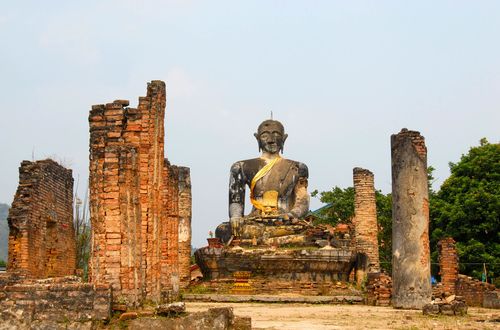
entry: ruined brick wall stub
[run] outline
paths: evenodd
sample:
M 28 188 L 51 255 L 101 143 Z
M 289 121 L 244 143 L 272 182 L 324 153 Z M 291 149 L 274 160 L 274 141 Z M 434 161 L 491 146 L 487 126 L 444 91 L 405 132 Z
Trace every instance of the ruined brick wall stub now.
M 378 232 L 374 180 L 374 174 L 368 170 L 357 167 L 353 169 L 353 176 L 355 195 L 355 214 L 353 221 L 356 244 L 358 252 L 366 254 L 368 258 L 367 272 L 380 272 L 380 266 L 378 244 Z
M 485 296 L 496 291 L 495 285 L 486 282 L 482 282 L 477 279 L 464 275 L 460 274 L 459 273 L 455 288 L 456 296 L 461 296 L 467 304 L 468 306 L 483 307 L 487 307 L 483 305 Z
M 179 167 L 179 191 L 178 196 L 179 224 L 178 233 L 179 247 L 179 269 L 180 283 L 181 287 L 185 287 L 189 285 L 191 278 L 190 263 L 191 265 L 191 221 L 192 213 L 191 215 L 192 203 L 191 189 L 190 170 L 186 167 Z
M 178 242 L 179 211 L 178 206 L 179 185 L 178 180 L 179 176 L 178 167 L 169 163 L 167 159 L 164 159 L 166 176 L 164 176 L 165 184 L 165 194 L 166 198 L 164 200 L 167 220 L 165 223 L 166 236 L 164 238 L 164 244 L 165 248 L 162 252 L 162 264 L 165 271 L 165 277 L 163 278 L 164 286 L 167 290 L 177 294 L 179 290 L 179 265 Z
M 456 286 L 458 278 L 458 255 L 454 239 L 449 237 L 443 239 L 438 242 L 439 264 L 440 268 L 439 273 L 441 276 L 441 282 L 443 286 L 443 290 L 452 294 L 456 294 Z
M 399 133 L 391 136 L 392 174 L 392 195 L 393 201 L 392 212 L 392 252 L 393 306 L 397 308 L 412 308 L 419 309 L 431 301 L 430 266 L 429 232 L 428 182 L 427 177 L 427 155 L 424 138 L 419 132 L 404 129 Z
M 19 185 L 8 216 L 9 230 L 9 242 L 8 271 L 18 271 L 31 278 L 41 278 L 70 275 L 74 274 L 76 265 L 76 244 L 73 223 L 73 184 L 72 171 L 63 167 L 50 159 L 33 162 L 23 161 L 19 169 Z
M 173 289 L 170 280 L 172 269 L 177 267 L 177 259 L 169 261 L 169 256 L 173 254 L 172 249 L 177 253 L 177 231 L 178 213 L 176 205 L 172 200 L 174 192 L 169 189 L 171 173 L 164 158 L 164 119 L 166 99 L 166 85 L 160 81 L 153 81 L 148 84 L 147 96 L 139 98 L 138 108 L 128 108 L 129 102 L 125 100 L 118 100 L 108 104 L 93 106 L 89 116 L 90 132 L 90 212 L 93 231 L 92 254 L 90 265 L 90 277 L 92 282 L 110 284 L 113 288 L 116 299 L 125 299 L 130 305 L 136 305 L 145 300 L 161 301 L 163 291 Z
M 111 291 L 109 286 L 103 285 L 93 285 L 89 283 L 83 283 L 79 277 L 73 276 L 58 277 L 47 279 L 10 279 L 6 278 L 2 282 L 2 274 L 0 274 L 0 329 L 65 329 L 67 325 L 73 323 L 69 328 L 79 328 L 90 329 L 92 321 L 101 322 L 109 320 L 111 312 Z

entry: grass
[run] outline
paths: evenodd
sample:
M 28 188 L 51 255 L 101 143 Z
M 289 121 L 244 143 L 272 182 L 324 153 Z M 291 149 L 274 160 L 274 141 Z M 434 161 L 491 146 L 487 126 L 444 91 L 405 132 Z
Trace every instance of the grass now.
M 202 284 L 199 285 L 191 286 L 188 288 L 186 293 L 197 294 L 206 294 L 211 293 L 211 289 Z

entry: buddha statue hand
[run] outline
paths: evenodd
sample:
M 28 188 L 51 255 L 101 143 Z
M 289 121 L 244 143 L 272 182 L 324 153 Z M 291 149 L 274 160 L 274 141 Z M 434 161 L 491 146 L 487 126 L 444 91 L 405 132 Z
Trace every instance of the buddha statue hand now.
M 243 223 L 244 219 L 243 217 L 234 217 L 230 219 L 231 234 L 235 237 L 241 236 L 240 235 L 240 228 Z

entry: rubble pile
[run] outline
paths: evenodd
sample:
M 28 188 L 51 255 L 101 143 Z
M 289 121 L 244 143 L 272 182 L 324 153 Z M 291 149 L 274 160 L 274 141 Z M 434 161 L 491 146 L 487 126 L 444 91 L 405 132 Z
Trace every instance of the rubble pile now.
M 369 273 L 367 280 L 367 305 L 384 306 L 390 306 L 391 302 L 392 288 L 392 280 L 390 276 L 384 273 Z
M 446 315 L 459 315 L 461 316 L 467 314 L 468 307 L 463 297 L 454 295 L 450 295 L 442 298 L 435 298 L 431 303 L 427 304 L 423 307 L 423 315 L 435 315 L 439 314 Z

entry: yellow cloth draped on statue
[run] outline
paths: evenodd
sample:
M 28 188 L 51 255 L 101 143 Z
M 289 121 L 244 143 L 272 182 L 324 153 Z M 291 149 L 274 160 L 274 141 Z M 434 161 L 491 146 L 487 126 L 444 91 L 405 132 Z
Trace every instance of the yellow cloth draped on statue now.
M 254 189 L 257 182 L 268 174 L 274 166 L 282 157 L 277 157 L 271 161 L 258 171 L 254 177 L 251 182 L 250 191 L 250 200 L 254 207 L 260 210 L 264 213 L 263 215 L 271 213 L 277 211 L 278 201 L 278 192 L 273 190 L 274 191 L 265 191 L 261 202 L 254 198 Z

